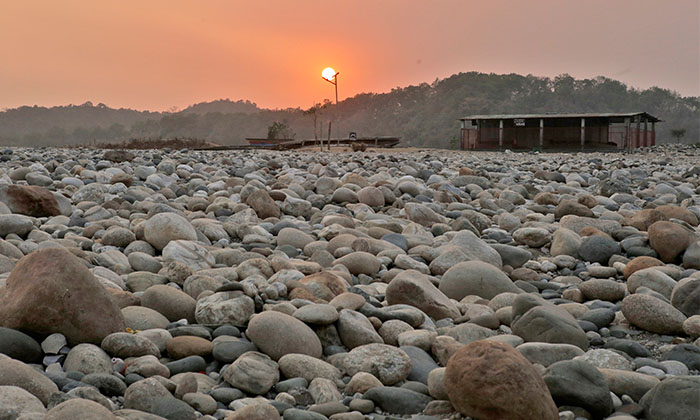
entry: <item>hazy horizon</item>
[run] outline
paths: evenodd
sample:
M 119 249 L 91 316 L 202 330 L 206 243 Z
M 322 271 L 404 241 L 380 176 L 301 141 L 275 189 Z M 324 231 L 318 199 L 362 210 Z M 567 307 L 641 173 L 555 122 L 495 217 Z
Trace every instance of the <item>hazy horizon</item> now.
M 161 111 L 224 98 L 254 101 L 260 108 L 303 108 L 334 97 L 332 86 L 321 79 L 320 70 L 329 65 L 339 71 L 339 100 L 367 92 L 380 93 L 469 71 L 503 74 L 515 73 L 549 77 L 567 73 L 578 79 L 605 76 L 642 90 L 654 85 L 687 96 L 700 96 L 700 4 L 695 0 L 679 0 L 659 7 L 657 2 L 621 0 L 613 3 L 597 0 L 580 3 L 545 0 L 513 4 L 503 1 L 478 3 L 450 0 L 435 4 L 419 1 L 352 2 L 326 1 L 289 2 L 273 0 L 259 4 L 219 1 L 200 3 L 156 0 L 142 4 L 107 1 L 87 5 L 75 0 L 58 2 L 38 1 L 28 4 L 6 2 L 0 21 L 0 48 L 8 53 L 0 71 L 0 108 L 102 103 L 114 108 Z

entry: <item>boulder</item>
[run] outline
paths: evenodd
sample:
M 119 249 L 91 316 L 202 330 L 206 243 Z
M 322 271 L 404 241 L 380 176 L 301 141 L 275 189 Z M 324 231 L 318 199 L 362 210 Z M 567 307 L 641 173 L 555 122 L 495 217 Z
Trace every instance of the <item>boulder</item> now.
M 484 420 L 529 420 L 533 419 L 550 420 L 559 420 L 558 410 L 543 379 L 529 361 L 510 345 L 491 341 L 477 341 L 461 348 L 450 358 L 446 367 L 445 384 L 450 401 L 456 410 L 465 415 Z
M 689 317 L 695 315 L 700 315 L 700 279 L 689 277 L 690 278 L 685 278 L 676 283 L 672 291 L 670 299 L 673 306 L 679 310 L 685 315 Z
M 579 360 L 566 360 L 557 362 L 548 367 L 543 378 L 555 402 L 559 405 L 580 407 L 585 409 L 597 418 L 602 418 L 613 412 L 613 403 L 606 380 L 596 367 L 585 361 Z
M 341 379 L 342 375 L 339 369 L 329 363 L 311 356 L 300 354 L 288 354 L 280 358 L 279 363 L 280 371 L 288 378 L 303 378 L 310 382 L 319 377 L 331 380 Z
M 4 203 L 14 213 L 21 214 L 33 217 L 47 217 L 56 216 L 61 214 L 59 204 L 52 192 L 45 188 L 38 186 L 11 185 L 0 185 L 0 202 Z
M 344 265 L 353 275 L 363 274 L 373 276 L 378 272 L 381 267 L 381 263 L 377 257 L 367 252 L 360 252 L 354 252 L 344 256 L 334 261 L 333 265 Z
M 388 413 L 402 415 L 416 414 L 422 412 L 431 400 L 429 396 L 406 388 L 392 387 L 382 386 L 384 387 L 376 387 L 369 390 L 363 395 L 363 398 L 370 400 L 376 405 Z
M 683 267 L 687 269 L 700 269 L 700 241 L 693 241 L 686 249 L 683 255 Z
M 619 396 L 626 395 L 630 396 L 634 401 L 638 401 L 651 389 L 661 381 L 657 377 L 636 372 L 632 372 L 624 370 L 603 368 L 599 370 L 605 378 L 611 392 Z
M 393 385 L 407 378 L 412 368 L 411 359 L 403 350 L 389 345 L 383 344 L 373 343 L 354 348 L 344 357 L 343 362 L 345 370 L 348 375 L 353 376 L 360 372 L 366 372 L 372 374 L 377 378 L 385 385 Z
M 82 343 L 72 348 L 67 355 L 62 367 L 67 371 L 76 371 L 85 374 L 100 373 L 105 374 L 112 373 L 113 367 L 110 357 L 102 348 L 92 344 L 86 343 Z
M 16 330 L 4 327 L 0 327 L 0 353 L 4 354 L 12 358 L 28 363 L 33 363 L 40 362 L 42 357 L 42 349 L 37 341 L 28 335 Z
M 365 315 L 359 312 L 347 309 L 340 310 L 337 326 L 338 333 L 343 343 L 349 350 L 366 344 L 375 343 L 384 343 L 383 339 L 377 332 L 372 324 Z
M 552 256 L 565 255 L 576 257 L 578 256 L 578 251 L 582 242 L 581 238 L 575 231 L 561 227 L 555 231 L 553 236 L 550 248 L 550 252 Z
M 638 270 L 631 274 L 627 280 L 627 287 L 630 293 L 635 293 L 638 288 L 645 287 L 659 293 L 667 299 L 670 299 L 673 290 L 677 282 L 661 271 L 653 267 L 644 269 Z
M 539 248 L 551 242 L 552 238 L 551 234 L 547 229 L 534 227 L 522 227 L 513 232 L 512 236 L 515 241 L 521 244 L 527 245 L 528 247 L 535 248 Z
M 144 239 L 160 251 L 167 246 L 170 241 L 177 240 L 182 240 L 197 241 L 197 234 L 195 229 L 189 221 L 182 216 L 171 212 L 155 214 L 144 223 Z
M 270 196 L 266 190 L 262 189 L 258 189 L 247 197 L 246 202 L 256 213 L 260 219 L 265 219 L 269 217 L 275 217 L 279 218 L 281 214 L 280 208 Z
M 0 358 L 0 386 L 11 386 L 21 388 L 38 398 L 44 405 L 48 405 L 50 398 L 53 393 L 58 392 L 58 388 L 54 382 L 40 372 L 21 362 L 10 358 Z
M 119 420 L 119 418 L 113 414 L 106 408 L 96 402 L 80 398 L 75 398 L 63 402 L 54 407 L 46 413 L 44 420 L 72 420 L 76 419 L 87 420 Z
M 665 264 L 663 262 L 653 257 L 647 256 L 640 256 L 634 258 L 625 265 L 624 272 L 624 277 L 628 278 L 637 271 L 653 267 L 659 266 L 663 266 Z
M 215 259 L 205 247 L 194 241 L 180 240 L 171 240 L 162 250 L 163 258 L 167 261 L 176 261 L 184 264 L 195 271 L 212 268 L 215 264 Z
M 445 273 L 440 282 L 439 290 L 451 299 L 459 300 L 468 295 L 476 295 L 486 299 L 490 299 L 503 292 L 522 293 L 520 289 L 499 269 L 490 264 L 480 261 L 468 261 L 456 264 Z
M 537 296 L 521 294 L 515 299 L 513 305 L 513 321 L 511 325 L 514 334 L 519 336 L 527 342 L 540 342 L 572 344 L 584 350 L 588 349 L 588 338 L 577 322 L 569 312 L 552 304 Z
M 184 319 L 191 323 L 195 323 L 195 312 L 197 301 L 186 293 L 173 287 L 165 285 L 155 285 L 148 288 L 141 297 L 141 302 L 142 306 L 156 310 L 167 318 L 172 322 Z
M 248 320 L 255 312 L 254 300 L 239 291 L 233 291 L 231 292 L 218 292 L 200 299 L 197 301 L 195 309 L 195 318 L 198 323 L 219 325 L 224 324 L 229 324 L 237 326 L 242 326 L 246 324 Z
M 621 310 L 626 319 L 633 325 L 644 330 L 660 334 L 683 334 L 682 323 L 686 320 L 686 316 L 680 311 L 662 300 L 650 295 L 644 294 L 634 294 L 626 297 L 622 302 Z
M 43 415 L 47 412 L 41 400 L 24 389 L 16 386 L 2 385 L 0 388 L 0 419 L 14 420 L 20 418 L 25 418 L 24 415 L 28 419 L 35 418 L 43 420 Z
M 72 345 L 79 343 L 93 343 L 100 344 L 105 337 L 111 333 L 124 331 L 125 327 L 124 320 L 120 311 L 106 290 L 87 268 L 83 262 L 68 251 L 62 248 L 49 248 L 36 251 L 22 258 L 17 264 L 8 278 L 6 286 L 0 290 L 0 324 L 10 328 L 26 330 L 41 334 L 62 333 Z
M 260 350 L 276 361 L 286 354 L 294 353 L 303 354 L 318 358 L 322 356 L 322 347 L 318 336 L 303 322 L 289 315 L 275 311 L 265 311 L 253 317 L 248 326 L 246 333 L 248 337 Z
M 680 376 L 668 378 L 662 381 L 649 390 L 642 398 L 639 403 L 644 408 L 644 412 L 648 420 L 672 420 L 677 419 L 700 420 L 700 381 L 700 377 L 696 376 Z
M 582 241 L 578 251 L 579 256 L 585 261 L 592 262 L 597 262 L 606 266 L 611 256 L 622 253 L 619 243 L 608 237 L 599 235 L 593 235 L 586 238 Z
M 405 270 L 392 279 L 386 290 L 386 299 L 389 305 L 404 304 L 414 306 L 436 320 L 447 318 L 457 319 L 461 315 L 455 304 L 429 280 L 427 276 L 415 270 Z
M 101 343 L 101 348 L 111 355 L 119 358 L 138 357 L 150 354 L 160 358 L 160 352 L 158 348 L 152 341 L 145 337 L 134 334 L 124 333 L 114 333 L 107 336 Z
M 367 205 L 371 207 L 376 208 L 383 207 L 385 204 L 385 199 L 382 191 L 378 188 L 371 186 L 366 186 L 360 190 L 357 194 L 359 202 Z
M 683 253 L 694 240 L 691 232 L 686 228 L 679 224 L 668 221 L 659 221 L 651 225 L 648 230 L 650 247 L 658 253 L 661 260 L 666 263 L 675 262 Z
M 226 420 L 280 420 L 280 415 L 277 409 L 273 405 L 265 403 L 250 405 L 237 409 L 231 414 L 226 417 Z M 294 410 L 295 409 L 291 409 L 287 411 Z
M 273 385 L 278 382 L 280 377 L 278 364 L 266 355 L 258 352 L 251 351 L 243 354 L 235 361 L 223 372 L 223 376 L 226 381 L 233 386 L 246 392 L 257 395 L 262 395 L 269 391 Z

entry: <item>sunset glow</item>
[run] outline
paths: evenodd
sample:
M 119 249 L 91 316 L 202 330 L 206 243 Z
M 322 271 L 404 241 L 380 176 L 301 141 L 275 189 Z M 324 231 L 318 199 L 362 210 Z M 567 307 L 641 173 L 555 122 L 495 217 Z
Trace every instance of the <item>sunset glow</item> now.
M 306 107 L 332 97 L 330 88 L 319 80 L 319 70 L 331 64 L 343 73 L 340 101 L 358 94 L 388 92 L 395 88 L 426 83 L 461 72 L 510 73 L 553 77 L 564 72 L 581 79 L 603 75 L 642 88 L 657 86 L 676 90 L 685 95 L 700 95 L 700 49 L 687 40 L 699 38 L 698 0 L 679 0 L 663 4 L 663 13 L 659 13 L 659 3 L 651 0 L 564 2 L 557 0 L 539 0 L 528 2 L 491 2 L 394 0 L 372 1 L 309 0 L 303 1 L 271 0 L 262 2 L 211 0 L 202 3 L 179 0 L 150 0 L 146 2 L 60 0 L 3 1 L 0 16 L 0 50 L 4 53 L 0 69 L 0 109 L 35 104 L 50 106 L 90 101 L 110 106 L 161 111 L 220 98 L 247 99 L 267 108 Z

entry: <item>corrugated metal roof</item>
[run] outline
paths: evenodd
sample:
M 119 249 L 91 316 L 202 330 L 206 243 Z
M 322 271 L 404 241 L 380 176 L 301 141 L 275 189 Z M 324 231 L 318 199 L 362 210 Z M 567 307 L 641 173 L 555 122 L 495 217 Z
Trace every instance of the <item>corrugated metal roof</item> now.
M 470 115 L 459 119 L 462 120 L 472 120 L 517 119 L 537 119 L 560 118 L 621 118 L 634 117 L 640 115 L 647 118 L 651 122 L 660 122 L 661 120 L 645 112 L 631 112 L 627 113 L 555 113 L 533 114 L 503 114 L 481 115 Z

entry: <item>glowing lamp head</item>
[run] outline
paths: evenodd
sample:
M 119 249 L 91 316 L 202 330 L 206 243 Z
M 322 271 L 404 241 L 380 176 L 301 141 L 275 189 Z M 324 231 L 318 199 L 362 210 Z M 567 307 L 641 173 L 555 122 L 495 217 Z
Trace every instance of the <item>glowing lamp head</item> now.
M 332 81 L 336 75 L 337 73 L 333 68 L 329 67 L 326 67 L 322 72 L 322 77 L 327 80 Z

